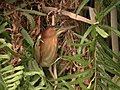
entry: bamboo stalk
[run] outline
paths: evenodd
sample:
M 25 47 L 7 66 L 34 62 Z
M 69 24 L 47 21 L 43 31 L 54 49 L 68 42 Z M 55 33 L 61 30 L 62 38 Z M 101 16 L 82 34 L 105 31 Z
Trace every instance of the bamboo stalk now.
M 111 35 L 112 43 L 112 51 L 117 54 L 118 54 L 119 50 L 118 41 L 118 37 L 113 31 Z M 110 15 L 111 13 L 111 27 L 115 28 L 116 30 L 117 28 L 117 12 L 115 7 L 111 12 Z M 117 62 L 117 61 L 114 56 L 113 60 Z

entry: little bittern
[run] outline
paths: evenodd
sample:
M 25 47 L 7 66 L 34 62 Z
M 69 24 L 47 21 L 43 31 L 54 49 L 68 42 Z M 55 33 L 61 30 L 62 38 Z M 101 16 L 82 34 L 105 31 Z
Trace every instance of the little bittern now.
M 41 42 L 40 39 L 38 39 L 35 45 L 35 56 L 38 63 L 39 64 L 41 65 L 39 66 L 46 67 L 50 67 L 51 64 L 56 60 L 57 52 L 58 46 L 57 48 L 58 40 L 57 39 L 59 34 L 67 30 L 68 29 L 74 28 L 74 26 L 71 26 L 67 28 L 61 28 L 61 31 L 60 28 L 58 32 L 57 32 L 55 27 L 50 27 L 46 28 L 46 30 L 41 33 Z
M 57 42 L 58 44 L 57 39 L 57 35 L 55 29 L 56 28 L 50 27 L 48 28 L 44 31 L 41 33 L 41 41 L 37 41 L 37 43 L 35 45 L 35 56 L 37 61 L 40 65 L 40 66 L 44 67 L 48 67 L 55 61 L 57 54 Z

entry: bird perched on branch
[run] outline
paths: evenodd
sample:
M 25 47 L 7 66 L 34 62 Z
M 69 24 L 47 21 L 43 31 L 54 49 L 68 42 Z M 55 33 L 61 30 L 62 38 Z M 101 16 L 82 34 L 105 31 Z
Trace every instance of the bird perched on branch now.
M 76 27 L 74 26 L 69 26 L 71 27 L 62 28 L 48 27 L 47 26 L 46 30 L 41 33 L 41 37 L 37 39 L 35 46 L 35 57 L 39 65 L 43 67 L 50 67 L 52 63 L 56 60 L 58 47 L 58 37 L 61 33 L 66 31 L 67 30 Z

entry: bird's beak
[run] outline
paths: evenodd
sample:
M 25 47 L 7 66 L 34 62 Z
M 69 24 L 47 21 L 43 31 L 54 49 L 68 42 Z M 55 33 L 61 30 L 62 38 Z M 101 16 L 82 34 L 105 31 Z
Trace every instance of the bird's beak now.
M 58 36 L 62 33 L 68 30 L 76 27 L 77 26 L 69 26 L 67 27 L 56 27 L 58 28 L 55 27 L 57 33 L 57 37 Z

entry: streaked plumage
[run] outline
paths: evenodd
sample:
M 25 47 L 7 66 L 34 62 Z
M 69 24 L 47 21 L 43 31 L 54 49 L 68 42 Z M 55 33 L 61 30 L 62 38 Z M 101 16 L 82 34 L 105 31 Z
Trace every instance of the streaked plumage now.
M 41 65 L 39 66 L 46 67 L 50 67 L 51 64 L 56 60 L 57 52 L 58 46 L 57 48 L 58 40 L 57 39 L 59 35 L 63 32 L 64 32 L 69 29 L 76 27 L 74 26 L 69 26 L 71 27 L 63 28 L 58 28 L 60 29 L 53 27 L 49 27 L 44 31 L 41 33 L 41 39 L 38 39 L 35 45 L 35 57 L 38 63 L 39 64 Z M 55 30 L 58 29 L 58 31 Z
M 35 56 L 38 63 L 43 67 L 48 67 L 55 61 L 57 54 L 57 42 L 58 44 L 57 39 L 57 35 L 55 29 L 55 28 L 50 27 L 52 28 L 47 28 L 46 30 L 41 33 L 41 35 L 42 43 L 40 40 L 37 44 L 36 42 L 35 49 Z

